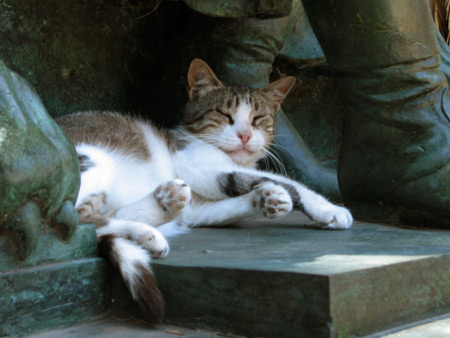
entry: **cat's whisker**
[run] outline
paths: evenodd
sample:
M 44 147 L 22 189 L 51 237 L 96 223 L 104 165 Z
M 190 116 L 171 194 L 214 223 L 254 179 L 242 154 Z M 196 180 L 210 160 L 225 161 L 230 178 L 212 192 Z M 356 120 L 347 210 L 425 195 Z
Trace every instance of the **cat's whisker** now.
M 270 146 L 273 152 L 280 156 L 283 156 L 283 154 L 289 154 L 289 150 L 285 147 L 276 143 L 272 143 Z
M 219 136 L 215 135 L 197 135 L 197 138 L 205 142 L 210 143 L 220 144 L 224 143 L 225 140 Z
M 264 156 L 263 159 L 264 163 L 264 167 L 266 168 L 270 168 L 269 159 L 268 161 L 268 156 Z
M 282 158 L 286 156 L 289 152 L 286 148 L 278 144 L 274 143 L 273 142 L 270 146 L 270 151 L 273 156 L 274 160 L 278 163 L 279 163 L 282 168 L 283 173 L 286 175 L 287 175 L 287 171 L 283 161 Z
M 277 157 L 275 153 L 274 153 L 269 149 L 264 149 L 266 156 L 267 154 L 266 159 L 270 159 L 274 165 L 276 170 L 287 176 L 287 171 L 282 161 Z

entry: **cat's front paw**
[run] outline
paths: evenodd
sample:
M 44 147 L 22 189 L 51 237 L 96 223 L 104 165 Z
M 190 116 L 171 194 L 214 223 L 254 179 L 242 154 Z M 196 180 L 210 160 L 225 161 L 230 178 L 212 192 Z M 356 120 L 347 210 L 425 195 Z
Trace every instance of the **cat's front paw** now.
M 175 179 L 161 185 L 155 190 L 154 195 L 162 209 L 169 215 L 173 218 L 179 215 L 181 212 L 189 202 L 191 198 L 191 191 L 188 185 L 183 181 L 179 179 Z
M 314 220 L 320 222 L 325 228 L 332 229 L 347 229 L 351 227 L 353 222 L 353 218 L 349 210 L 343 207 L 337 206 L 330 203 L 330 205 L 320 208 L 318 213 L 315 215 Z
M 151 227 L 147 227 L 149 228 L 141 232 L 136 240 L 137 244 L 148 250 L 153 258 L 161 258 L 165 257 L 169 254 L 170 248 L 168 243 L 164 236 L 157 230 Z
M 253 193 L 254 195 L 253 200 L 254 206 L 260 210 L 265 217 L 272 218 L 277 218 L 285 215 L 291 211 L 293 206 L 291 198 L 288 192 L 282 187 L 271 182 L 264 182 L 254 187 Z

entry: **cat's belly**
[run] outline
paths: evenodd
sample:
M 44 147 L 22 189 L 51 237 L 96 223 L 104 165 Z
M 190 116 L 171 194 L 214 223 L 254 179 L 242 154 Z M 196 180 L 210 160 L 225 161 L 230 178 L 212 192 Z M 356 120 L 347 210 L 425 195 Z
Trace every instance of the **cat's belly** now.
M 116 171 L 115 179 L 110 189 L 110 203 L 115 207 L 121 207 L 135 202 L 143 198 L 154 191 L 161 184 L 175 178 L 171 166 L 160 163 L 159 164 L 151 163 L 147 164 L 129 164 L 120 166 Z M 165 166 L 166 170 L 162 170 L 161 166 Z
M 130 156 L 126 156 L 95 147 L 89 146 L 77 147 L 77 152 L 88 156 L 94 162 L 94 166 L 81 174 L 81 185 L 79 195 L 77 201 L 77 205 L 81 204 L 86 197 L 92 194 L 101 193 L 106 193 L 108 205 L 113 209 L 117 209 L 126 205 L 136 202 L 155 190 L 159 185 L 175 178 L 174 169 L 169 155 L 163 154 L 155 154 L 150 161 L 138 161 Z

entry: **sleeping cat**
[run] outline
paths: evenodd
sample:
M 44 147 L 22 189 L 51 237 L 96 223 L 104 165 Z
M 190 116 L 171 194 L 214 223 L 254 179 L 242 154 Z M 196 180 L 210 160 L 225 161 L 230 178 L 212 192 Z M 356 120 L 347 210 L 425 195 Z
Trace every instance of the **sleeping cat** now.
M 293 209 L 301 210 L 313 220 L 333 229 L 346 229 L 352 225 L 352 216 L 347 209 L 335 205 L 299 183 L 284 177 L 255 169 L 257 161 L 266 155 L 275 133 L 275 116 L 283 100 L 295 82 L 295 77 L 286 77 L 257 90 L 224 86 L 205 62 L 196 58 L 191 64 L 188 73 L 189 97 L 182 126 L 173 130 L 160 130 L 145 121 L 108 112 L 78 113 L 63 117 L 57 121 L 76 146 L 81 174 L 81 186 L 76 205 L 82 223 L 92 222 L 96 224 L 99 247 L 119 269 L 132 295 L 150 320 L 160 320 L 163 313 L 163 300 L 149 266 L 150 258 L 164 257 L 170 252 L 166 238 L 184 231 L 186 227 L 224 225 L 256 215 L 275 218 L 285 215 Z

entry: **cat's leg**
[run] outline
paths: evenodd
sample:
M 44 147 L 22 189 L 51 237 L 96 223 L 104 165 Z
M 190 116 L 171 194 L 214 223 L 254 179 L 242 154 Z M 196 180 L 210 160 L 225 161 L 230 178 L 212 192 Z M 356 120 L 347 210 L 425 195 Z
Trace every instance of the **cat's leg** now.
M 97 237 L 101 237 L 107 235 L 112 235 L 132 241 L 136 243 L 143 248 L 148 250 L 153 258 L 161 258 L 167 256 L 170 249 L 167 241 L 161 233 L 155 228 L 145 223 L 115 218 L 109 220 L 108 224 L 97 228 L 96 231 Z
M 231 196 L 245 192 L 250 189 L 254 189 L 263 184 L 270 182 L 282 187 L 289 193 L 293 204 L 293 208 L 302 211 L 313 220 L 322 224 L 331 229 L 344 229 L 348 228 L 352 225 L 353 221 L 351 214 L 346 208 L 335 205 L 322 196 L 312 191 L 302 184 L 280 175 L 257 171 L 247 170 L 238 170 L 228 173 L 223 173 L 218 176 L 218 181 L 221 189 Z
M 184 221 L 191 226 L 207 225 L 212 226 L 216 225 L 220 226 L 236 222 L 253 216 L 260 215 L 270 218 L 275 218 L 283 216 L 290 212 L 293 206 L 291 198 L 288 192 L 282 187 L 271 182 L 265 182 L 255 186 L 251 192 L 237 197 L 231 197 L 217 201 L 204 201 L 193 204 L 190 213 L 185 216 Z
M 313 220 L 333 229 L 344 229 L 348 228 L 352 225 L 353 219 L 349 211 L 345 208 L 333 204 L 322 196 L 312 191 L 300 183 L 289 179 L 283 176 L 250 169 L 238 168 L 234 168 L 226 172 L 217 170 L 214 174 L 211 169 L 206 176 L 199 172 L 200 177 L 184 177 L 193 191 L 200 195 L 210 199 L 222 199 L 240 196 L 253 192 L 259 194 L 259 196 L 265 200 L 263 195 L 266 190 L 267 184 L 271 183 L 284 189 L 289 195 L 294 209 L 300 210 Z M 275 208 L 269 210 L 266 215 L 271 215 L 270 211 L 275 211 L 274 216 L 279 208 Z
M 117 212 L 115 217 L 122 219 L 141 222 L 158 226 L 174 219 L 179 215 L 190 201 L 191 197 L 191 190 L 181 179 L 176 179 L 160 185 L 150 194 L 138 201 L 134 203 L 121 208 Z

